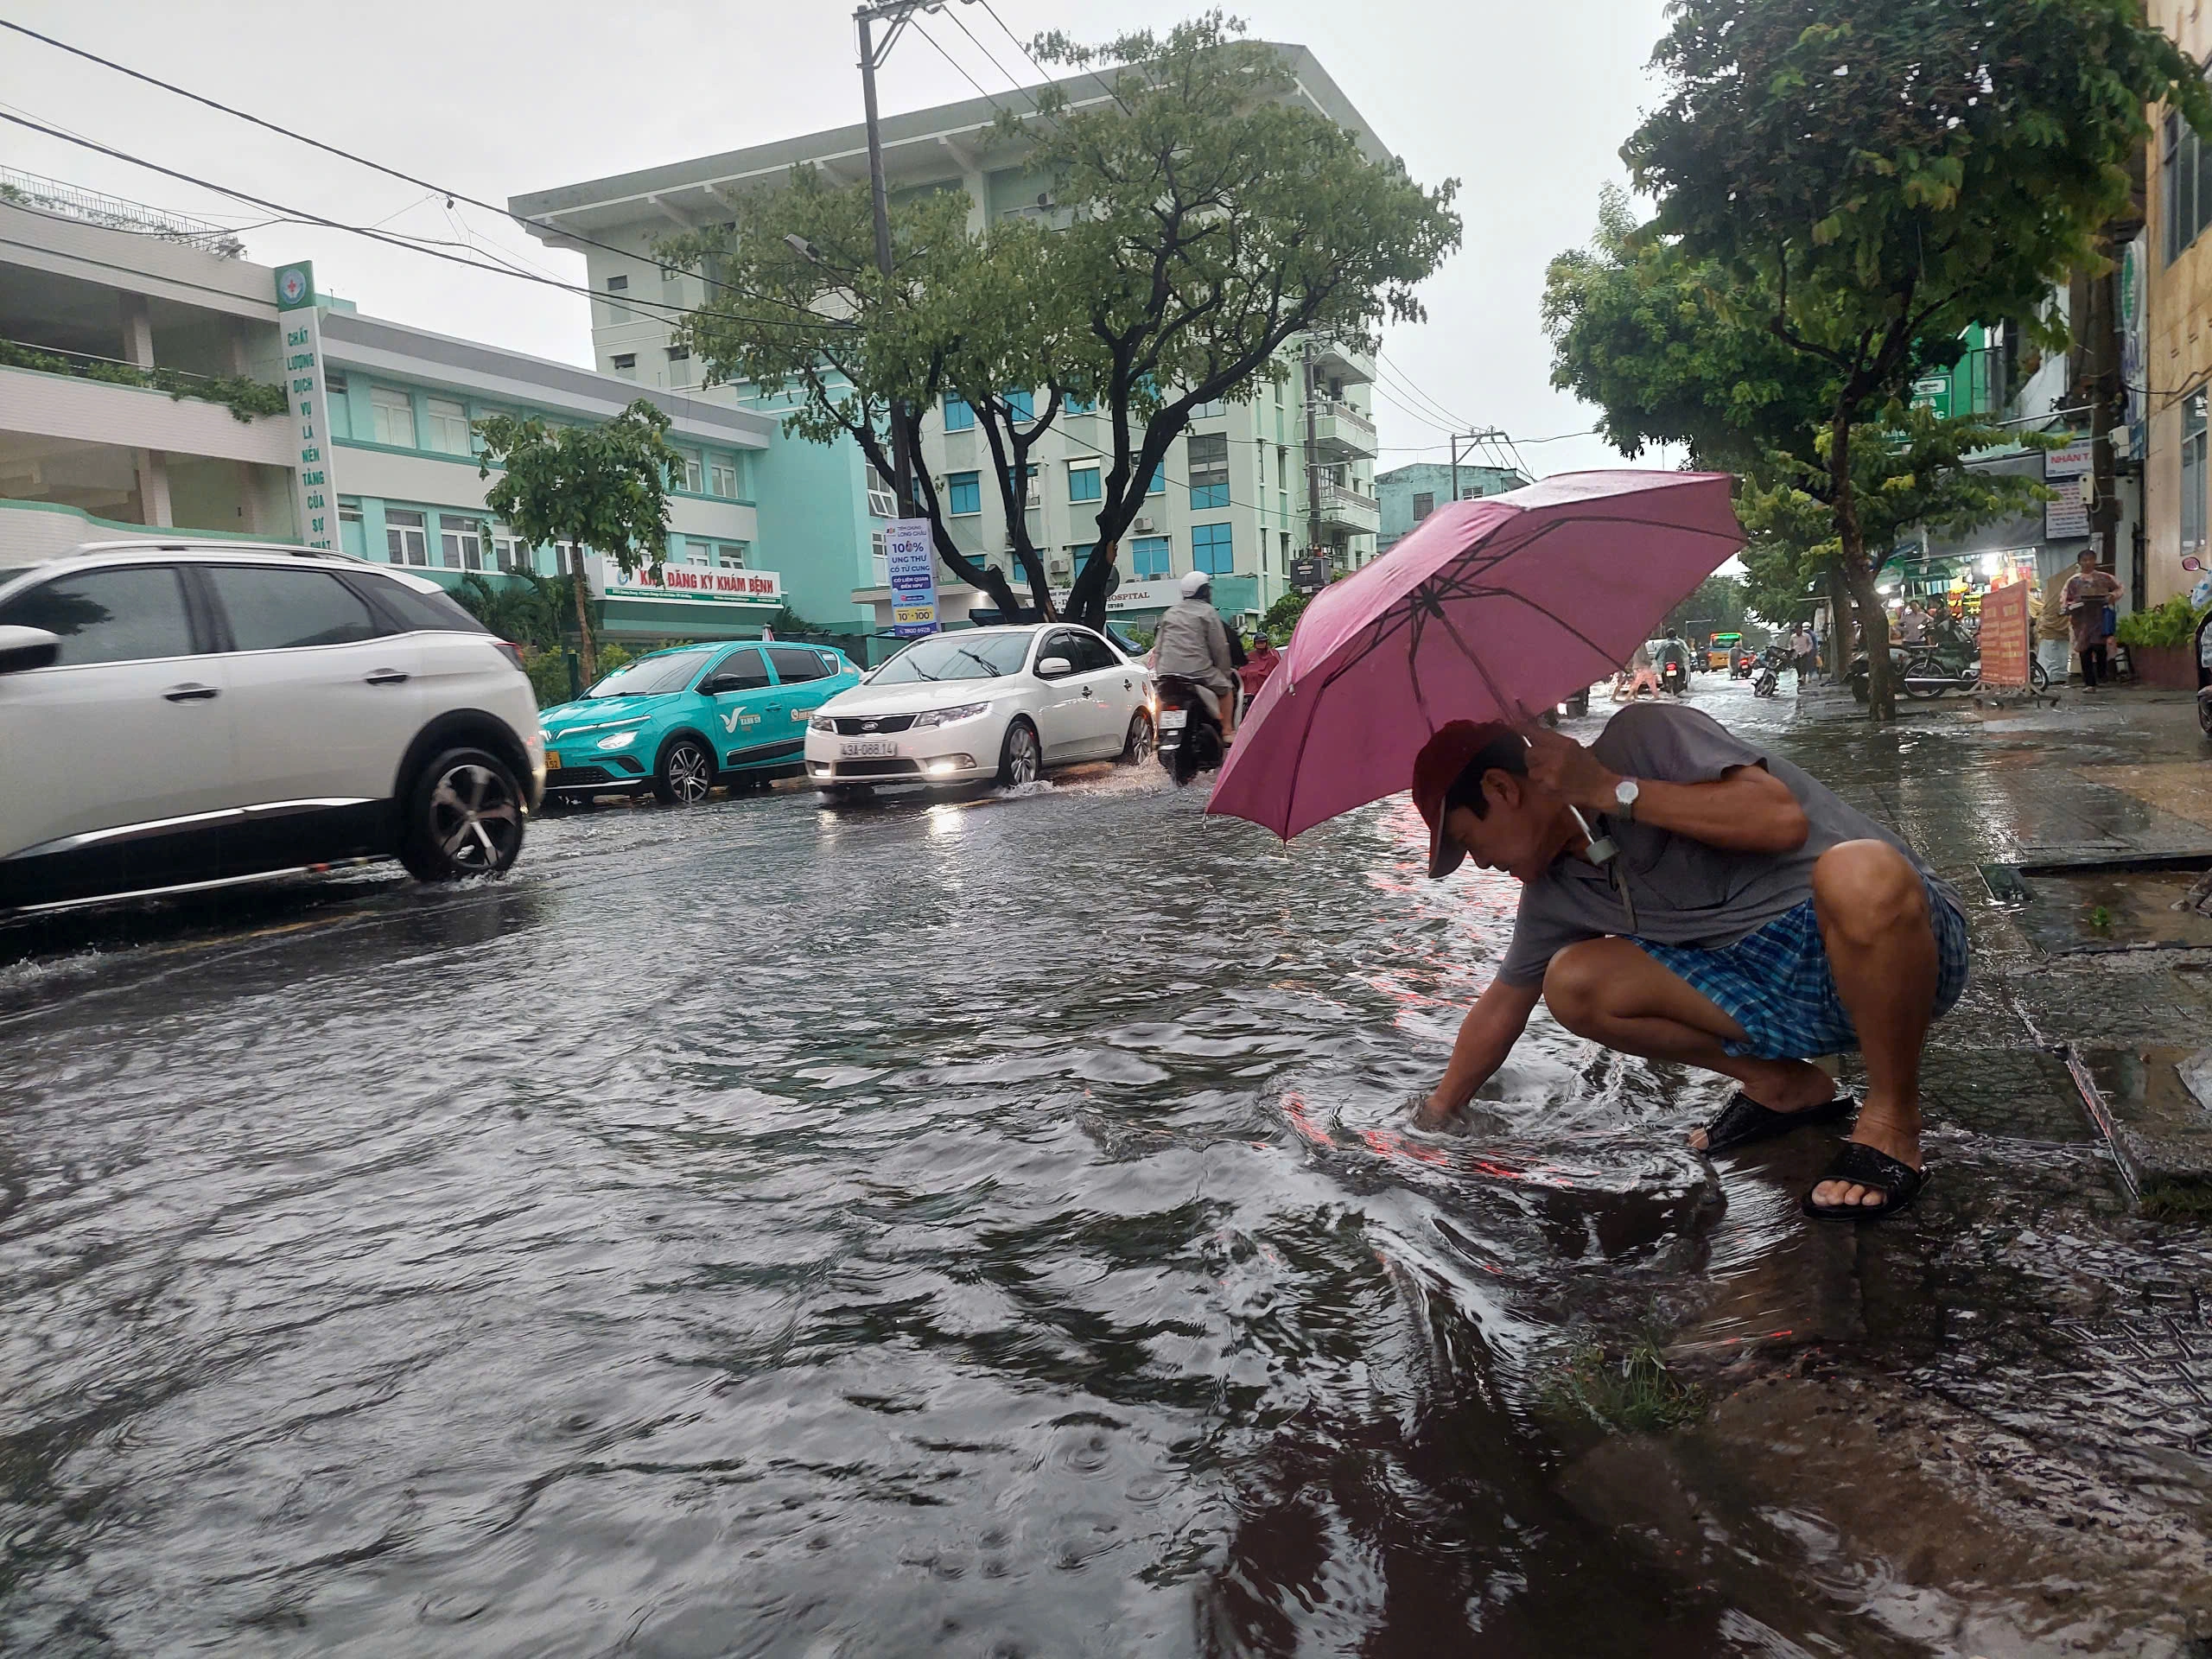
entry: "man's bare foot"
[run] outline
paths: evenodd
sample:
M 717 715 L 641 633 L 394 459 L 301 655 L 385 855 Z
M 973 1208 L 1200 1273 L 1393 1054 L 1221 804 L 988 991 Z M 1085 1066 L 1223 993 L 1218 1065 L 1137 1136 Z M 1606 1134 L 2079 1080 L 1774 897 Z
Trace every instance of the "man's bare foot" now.
M 1916 1103 L 1909 1116 L 1869 1097 L 1847 1141 L 1867 1145 L 1916 1170 L 1922 1166 Z M 1879 1205 L 1887 1196 L 1880 1190 L 1847 1181 L 1822 1181 L 1815 1185 L 1810 1195 L 1813 1204 L 1825 1206 Z
M 1411 1120 L 1411 1128 L 1417 1132 L 1433 1134 L 1448 1134 L 1457 1129 L 1460 1124 L 1457 1109 L 1437 1107 L 1433 1097 L 1422 1097 L 1418 1101 Z
M 1835 1096 L 1834 1082 L 1827 1072 L 1807 1060 L 1771 1062 L 1772 1076 L 1762 1076 L 1745 1084 L 1743 1091 L 1756 1103 L 1775 1112 L 1787 1114 L 1822 1105 Z M 1707 1132 L 1701 1128 L 1691 1131 L 1688 1143 L 1694 1149 L 1702 1151 L 1707 1148 Z

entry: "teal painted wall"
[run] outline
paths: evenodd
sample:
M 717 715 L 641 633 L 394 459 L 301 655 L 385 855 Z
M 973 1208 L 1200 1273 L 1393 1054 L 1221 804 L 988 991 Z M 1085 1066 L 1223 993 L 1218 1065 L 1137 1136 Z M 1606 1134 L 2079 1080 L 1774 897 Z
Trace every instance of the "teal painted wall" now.
M 747 476 L 759 524 L 752 563 L 779 573 L 790 607 L 808 620 L 832 626 L 860 620 L 873 626 L 873 608 L 853 602 L 852 591 L 874 582 L 872 537 L 885 523 L 868 513 L 867 464 L 856 444 L 846 438 L 827 446 L 810 443 L 778 431 L 768 449 L 750 455 Z M 790 406 L 786 400 L 758 399 L 749 406 L 778 415 Z

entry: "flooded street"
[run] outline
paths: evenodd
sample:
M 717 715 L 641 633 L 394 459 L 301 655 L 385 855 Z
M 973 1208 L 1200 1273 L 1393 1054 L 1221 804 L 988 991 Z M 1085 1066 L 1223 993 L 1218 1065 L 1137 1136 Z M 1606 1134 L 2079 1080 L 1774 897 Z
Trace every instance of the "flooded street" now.
M 259 896 L 221 924 L 143 918 L 17 938 L 0 991 L 0 1649 L 41 1654 L 1313 1654 L 1680 1655 L 1925 1651 L 1889 1624 L 1837 1644 L 1639 1567 L 1561 1494 L 1545 1381 L 1592 1333 L 1665 1325 L 1707 1273 L 1745 1274 L 1802 1230 L 1781 1205 L 1735 1200 L 1680 1138 L 1719 1097 L 1716 1085 L 1597 1052 L 1539 1017 L 1467 1142 L 1410 1141 L 1398 1131 L 1510 931 L 1512 884 L 1482 872 L 1427 883 L 1420 819 L 1402 797 L 1282 847 L 1142 772 L 1098 766 L 1023 795 L 825 810 L 801 793 L 564 816 L 538 825 L 512 879 L 439 892 L 369 871 Z M 1790 712 L 1707 676 L 1694 702 L 1773 735 Z

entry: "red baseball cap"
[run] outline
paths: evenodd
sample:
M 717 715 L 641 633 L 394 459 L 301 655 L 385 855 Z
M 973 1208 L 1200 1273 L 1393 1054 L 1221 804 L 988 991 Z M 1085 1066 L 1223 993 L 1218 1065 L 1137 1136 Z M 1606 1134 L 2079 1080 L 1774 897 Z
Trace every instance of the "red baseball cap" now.
M 1466 849 L 1445 831 L 1445 795 L 1470 762 L 1492 744 L 1513 734 L 1511 727 L 1497 721 L 1454 721 L 1435 731 L 1415 759 L 1411 790 L 1416 805 L 1430 831 L 1429 878 L 1440 879 L 1458 867 L 1466 855 Z

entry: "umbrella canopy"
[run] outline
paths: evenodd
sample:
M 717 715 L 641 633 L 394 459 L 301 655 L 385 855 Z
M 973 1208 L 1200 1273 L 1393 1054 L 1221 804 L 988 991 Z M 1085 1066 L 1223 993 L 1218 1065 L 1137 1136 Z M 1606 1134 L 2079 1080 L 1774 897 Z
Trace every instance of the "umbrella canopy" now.
M 1256 822 L 1287 840 L 1315 823 L 1408 787 L 1414 757 L 1434 729 L 1454 719 L 1522 721 L 1620 668 L 1677 603 L 1744 544 L 1726 474 L 1611 469 L 1560 475 L 1520 490 L 1440 507 L 1382 558 L 1320 592 L 1303 616 L 1280 665 L 1243 723 L 1206 810 Z

